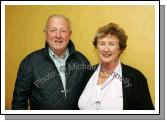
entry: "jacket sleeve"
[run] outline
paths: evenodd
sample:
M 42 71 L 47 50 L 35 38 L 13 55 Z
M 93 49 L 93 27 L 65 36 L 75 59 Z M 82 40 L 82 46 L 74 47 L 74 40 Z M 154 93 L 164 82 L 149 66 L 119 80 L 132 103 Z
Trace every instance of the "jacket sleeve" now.
M 18 72 L 15 84 L 14 92 L 13 92 L 12 109 L 17 110 L 23 110 L 28 109 L 28 99 L 31 93 L 31 88 L 32 84 L 31 86 L 32 76 L 32 68 L 30 64 L 30 58 L 26 57 L 28 58 L 26 58 L 21 62 Z
M 147 79 L 142 75 L 141 75 L 137 78 L 138 80 L 138 86 L 137 90 L 138 94 L 136 97 L 137 97 L 139 103 L 137 107 L 139 110 L 154 110 L 154 108 L 150 94 L 147 82 Z

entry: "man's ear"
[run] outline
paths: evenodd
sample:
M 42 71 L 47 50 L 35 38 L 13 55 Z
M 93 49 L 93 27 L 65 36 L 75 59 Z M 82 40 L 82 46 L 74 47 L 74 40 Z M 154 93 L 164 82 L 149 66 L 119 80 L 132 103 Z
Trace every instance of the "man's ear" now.
M 43 29 L 43 32 L 46 32 L 46 29 Z
M 72 31 L 70 31 L 70 36 L 72 33 Z

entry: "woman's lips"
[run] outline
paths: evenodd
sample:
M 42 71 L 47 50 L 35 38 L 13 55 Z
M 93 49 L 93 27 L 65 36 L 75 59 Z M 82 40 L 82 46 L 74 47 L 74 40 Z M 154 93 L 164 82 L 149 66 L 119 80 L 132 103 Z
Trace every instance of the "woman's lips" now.
M 103 53 L 105 54 L 101 54 L 105 57 L 106 57 L 106 58 L 111 56 L 112 54 L 111 53 L 107 54 Z

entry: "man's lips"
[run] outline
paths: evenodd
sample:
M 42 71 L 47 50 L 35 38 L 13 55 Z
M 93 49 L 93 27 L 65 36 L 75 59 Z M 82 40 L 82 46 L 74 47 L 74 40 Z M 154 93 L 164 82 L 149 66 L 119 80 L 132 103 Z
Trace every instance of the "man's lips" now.
M 63 43 L 63 41 L 59 40 L 57 40 L 53 42 L 57 43 Z

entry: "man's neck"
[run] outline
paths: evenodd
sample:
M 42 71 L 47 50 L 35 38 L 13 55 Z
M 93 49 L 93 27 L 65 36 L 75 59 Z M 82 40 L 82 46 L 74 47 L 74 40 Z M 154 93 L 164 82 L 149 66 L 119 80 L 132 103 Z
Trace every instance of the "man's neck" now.
M 63 58 L 65 54 L 65 51 L 67 50 L 62 50 L 64 51 L 53 51 L 55 55 L 56 55 L 60 58 Z
M 50 47 L 49 47 L 52 52 L 52 55 L 54 55 L 59 58 L 63 58 L 66 52 L 67 48 L 63 49 L 65 50 L 58 51 Z

